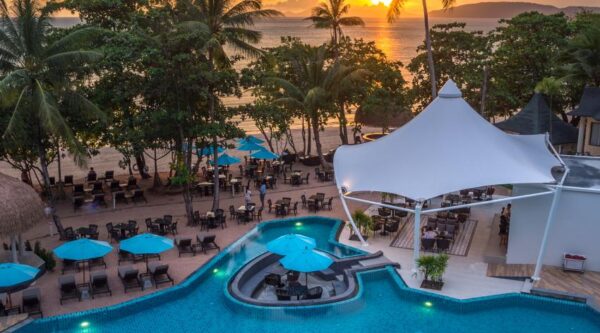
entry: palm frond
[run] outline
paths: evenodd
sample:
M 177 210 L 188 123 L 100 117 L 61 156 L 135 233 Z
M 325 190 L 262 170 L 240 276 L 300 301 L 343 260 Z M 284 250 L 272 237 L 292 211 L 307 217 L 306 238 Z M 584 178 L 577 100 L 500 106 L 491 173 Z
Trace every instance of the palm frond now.
M 339 24 L 342 26 L 364 26 L 365 24 L 363 20 L 359 17 L 344 17 L 339 20 Z
M 50 56 L 45 59 L 45 63 L 47 63 L 52 70 L 61 70 L 65 68 L 69 68 L 74 66 L 78 66 L 95 63 L 102 59 L 103 55 L 102 53 L 95 51 L 68 51 L 65 52 L 54 54 Z
M 262 37 L 262 33 L 258 31 L 243 28 L 235 27 L 228 27 L 223 29 L 229 41 L 229 38 L 233 38 L 241 40 L 245 42 L 254 43 L 258 43 Z
M 4 138 L 8 136 L 17 134 L 17 124 L 21 118 L 22 106 L 24 103 L 24 97 L 28 90 L 28 87 L 23 87 L 15 104 L 11 117 L 3 135 Z
M 442 8 L 445 10 L 451 9 L 455 4 L 456 2 L 456 0 L 442 0 Z
M 68 51 L 72 51 L 76 48 L 80 48 L 82 43 L 89 42 L 95 40 L 100 39 L 113 33 L 107 30 L 95 27 L 87 27 L 80 29 L 76 30 L 70 33 L 46 48 L 45 52 L 47 56 Z
M 240 53 L 250 57 L 259 57 L 263 55 L 263 51 L 260 49 L 240 39 L 236 38 L 227 38 L 227 44 L 232 47 L 235 51 L 240 52 Z
M 399 17 L 404 5 L 407 0 L 392 0 L 388 9 L 387 14 L 387 19 L 389 23 L 393 22 Z

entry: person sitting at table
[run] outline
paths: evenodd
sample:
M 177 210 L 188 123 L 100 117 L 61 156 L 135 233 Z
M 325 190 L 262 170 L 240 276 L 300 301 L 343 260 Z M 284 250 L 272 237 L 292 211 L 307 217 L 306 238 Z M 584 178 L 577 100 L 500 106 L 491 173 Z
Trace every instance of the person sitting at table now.
M 90 181 L 95 181 L 97 176 L 95 171 L 93 167 L 90 167 L 87 177 L 87 180 Z
M 423 234 L 423 238 L 426 239 L 433 239 L 437 238 L 438 234 L 432 227 L 427 227 L 425 232 Z

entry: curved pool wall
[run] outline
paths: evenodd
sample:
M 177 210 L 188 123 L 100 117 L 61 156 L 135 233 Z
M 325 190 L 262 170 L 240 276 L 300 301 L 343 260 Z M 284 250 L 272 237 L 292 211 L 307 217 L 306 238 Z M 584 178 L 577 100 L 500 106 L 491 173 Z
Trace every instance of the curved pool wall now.
M 185 280 L 176 286 L 114 306 L 36 320 L 22 328 L 17 332 L 88 332 L 226 332 L 230 331 L 249 332 L 341 332 L 345 331 L 368 332 L 375 330 L 383 332 L 416 332 L 420 333 L 477 332 L 505 333 L 510 332 L 600 332 L 600 315 L 588 305 L 524 294 L 512 294 L 461 300 L 409 288 L 392 267 L 370 272 L 358 273 L 359 293 L 353 298 L 339 303 L 295 308 L 268 308 L 240 303 L 227 293 L 227 282 L 236 271 L 251 259 L 265 252 L 268 241 L 288 232 L 300 233 L 316 238 L 318 249 L 343 257 L 365 253 L 335 241 L 342 225 L 340 221 L 321 217 L 305 217 L 264 222 L 229 246 Z

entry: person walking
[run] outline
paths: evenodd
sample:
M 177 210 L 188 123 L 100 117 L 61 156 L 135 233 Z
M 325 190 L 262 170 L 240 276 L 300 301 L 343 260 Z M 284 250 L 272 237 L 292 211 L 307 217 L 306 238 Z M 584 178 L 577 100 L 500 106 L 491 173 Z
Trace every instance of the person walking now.
M 252 200 L 251 196 L 252 194 L 252 193 L 249 187 L 246 190 L 244 198 L 246 207 L 248 209 Z
M 267 185 L 266 180 L 263 179 L 261 183 L 261 185 L 259 189 L 260 198 L 261 204 L 261 208 L 265 207 L 264 206 L 264 202 L 266 195 L 267 189 Z

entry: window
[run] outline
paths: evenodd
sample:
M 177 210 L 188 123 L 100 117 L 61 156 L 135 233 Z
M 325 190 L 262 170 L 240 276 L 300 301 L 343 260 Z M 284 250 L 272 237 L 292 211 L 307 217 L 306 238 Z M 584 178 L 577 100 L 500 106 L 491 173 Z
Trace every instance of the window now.
M 591 125 L 591 130 L 589 144 L 595 146 L 600 146 L 600 122 L 592 122 Z

